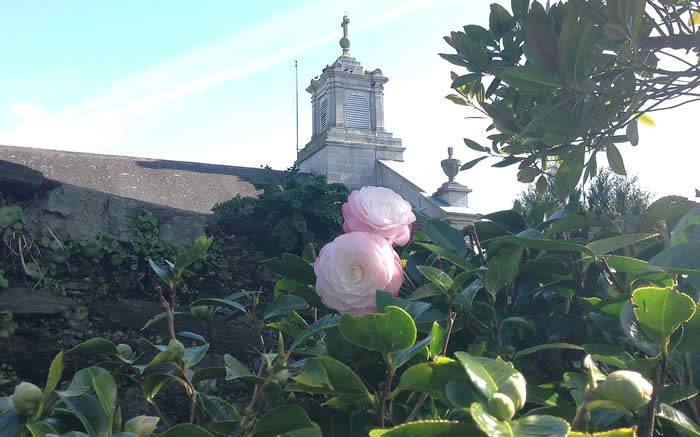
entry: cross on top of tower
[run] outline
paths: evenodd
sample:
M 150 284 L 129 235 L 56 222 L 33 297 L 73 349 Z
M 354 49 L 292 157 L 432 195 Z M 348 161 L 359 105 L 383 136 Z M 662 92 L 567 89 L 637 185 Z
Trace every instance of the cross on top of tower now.
M 341 24 L 343 31 L 343 36 L 340 40 L 340 45 L 343 51 L 343 55 L 348 55 L 350 46 L 350 40 L 348 36 L 348 26 L 350 22 L 346 14 L 344 15 Z

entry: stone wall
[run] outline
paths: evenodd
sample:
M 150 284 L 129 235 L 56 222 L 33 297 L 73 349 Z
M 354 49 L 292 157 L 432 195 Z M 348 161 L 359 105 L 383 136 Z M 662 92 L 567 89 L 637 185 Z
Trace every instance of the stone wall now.
M 89 240 L 101 235 L 112 237 L 121 242 L 130 242 L 134 236 L 130 224 L 134 217 L 144 210 L 150 211 L 158 220 L 160 238 L 163 242 L 178 247 L 188 246 L 198 237 L 206 234 L 206 229 L 212 219 L 209 215 L 162 206 L 49 180 L 36 170 L 17 164 L 0 160 L 0 192 L 9 198 L 17 199 L 23 209 L 25 222 L 30 231 L 41 233 L 48 228 L 61 240 Z

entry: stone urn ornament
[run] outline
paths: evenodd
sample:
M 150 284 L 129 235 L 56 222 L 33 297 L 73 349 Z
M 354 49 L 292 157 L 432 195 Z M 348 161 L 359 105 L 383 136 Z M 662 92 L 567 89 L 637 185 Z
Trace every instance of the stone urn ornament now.
M 453 157 L 454 150 L 453 147 L 448 147 L 448 158 L 441 161 L 441 166 L 444 172 L 448 177 L 449 182 L 454 182 L 454 179 L 459 172 L 461 167 L 461 161 Z

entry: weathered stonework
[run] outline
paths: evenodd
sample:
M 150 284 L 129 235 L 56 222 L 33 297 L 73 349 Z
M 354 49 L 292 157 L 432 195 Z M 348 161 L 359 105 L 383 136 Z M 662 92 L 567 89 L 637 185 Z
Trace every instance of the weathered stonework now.
M 462 227 L 479 217 L 468 208 L 468 195 L 472 190 L 453 180 L 459 170 L 459 161 L 450 156 L 441 163 L 450 179 L 432 196 L 390 166 L 391 163 L 402 163 L 404 148 L 400 139 L 386 131 L 384 121 L 384 85 L 389 81 L 379 68 L 369 72 L 349 53 L 348 20 L 345 16 L 342 23 L 343 35 L 341 41 L 342 55 L 331 65 L 325 68 L 320 76 L 312 80 L 307 90 L 311 95 L 312 111 L 312 138 L 298 154 L 296 162 L 301 171 L 325 176 L 329 182 L 343 183 L 351 190 L 370 185 L 386 186 L 398 192 L 408 200 L 416 210 L 431 218 L 445 219 L 457 227 Z

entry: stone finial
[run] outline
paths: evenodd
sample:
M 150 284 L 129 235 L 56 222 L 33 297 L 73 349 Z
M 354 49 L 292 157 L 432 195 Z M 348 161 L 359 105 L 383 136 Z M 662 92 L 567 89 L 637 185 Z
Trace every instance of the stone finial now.
M 346 14 L 344 15 L 341 24 L 343 31 L 343 36 L 340 40 L 340 45 L 342 49 L 344 55 L 348 55 L 350 46 L 350 40 L 348 36 L 348 26 L 350 22 Z
M 457 159 L 453 158 L 454 151 L 453 147 L 448 147 L 448 158 L 441 161 L 441 166 L 444 172 L 448 178 L 449 182 L 453 182 L 455 177 L 459 173 L 461 165 L 461 161 Z

